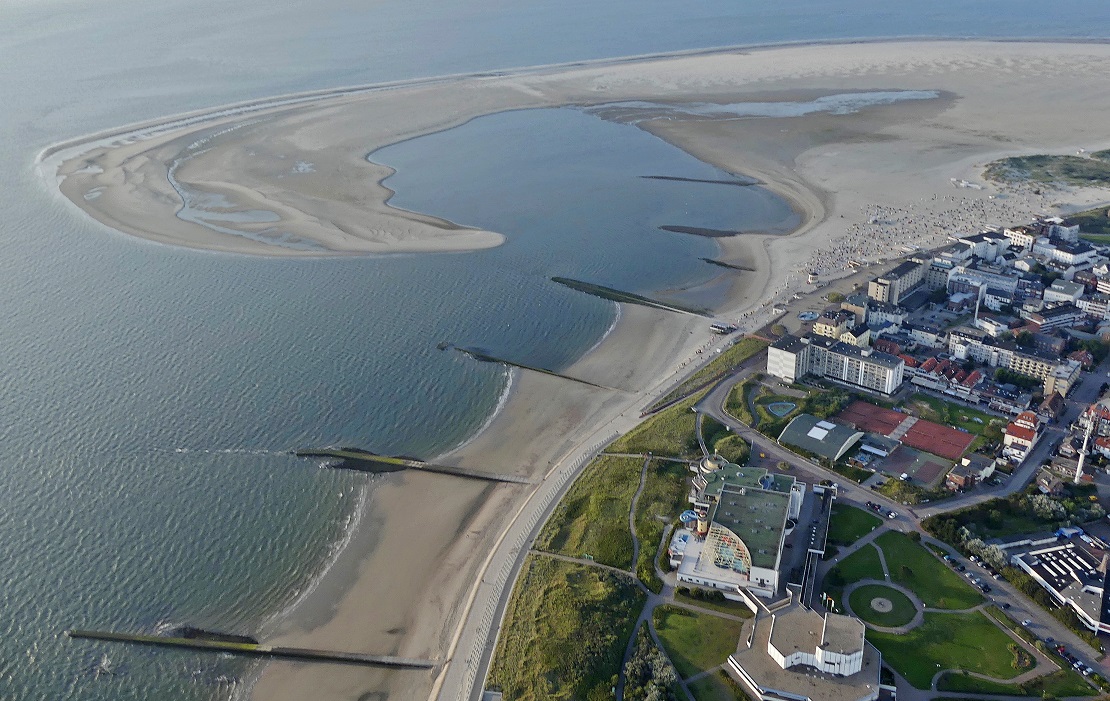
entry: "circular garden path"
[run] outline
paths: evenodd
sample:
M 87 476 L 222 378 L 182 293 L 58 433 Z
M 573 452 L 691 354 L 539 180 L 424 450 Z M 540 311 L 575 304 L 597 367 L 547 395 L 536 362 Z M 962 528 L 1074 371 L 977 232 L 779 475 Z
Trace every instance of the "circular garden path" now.
M 911 591 L 900 585 L 872 580 L 864 580 L 848 586 L 844 593 L 844 600 L 850 613 L 876 629 L 900 632 L 911 630 L 923 623 L 924 604 Z

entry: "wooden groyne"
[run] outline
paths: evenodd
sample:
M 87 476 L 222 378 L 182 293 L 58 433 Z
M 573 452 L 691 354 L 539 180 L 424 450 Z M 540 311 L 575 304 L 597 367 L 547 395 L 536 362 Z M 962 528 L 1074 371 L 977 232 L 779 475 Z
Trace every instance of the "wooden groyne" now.
M 707 309 L 692 307 L 674 303 L 664 302 L 633 293 L 579 280 L 562 277 L 551 277 L 552 281 L 578 291 L 604 299 L 620 303 L 636 304 L 662 310 L 707 317 L 711 314 Z
M 702 257 L 701 260 L 707 263 L 721 267 L 746 272 L 756 272 L 756 269 L 752 267 L 748 267 L 741 265 L 729 263 L 715 259 L 707 258 Z
M 518 476 L 492 473 L 453 466 L 438 465 L 407 457 L 383 456 L 357 448 L 326 448 L 294 451 L 294 456 L 308 458 L 334 458 L 344 461 L 335 468 L 372 473 L 382 473 L 395 472 L 410 469 L 471 479 L 505 483 L 534 484 L 533 480 Z
M 677 225 L 663 225 L 658 227 L 661 230 L 673 233 L 687 234 L 699 236 L 707 238 L 724 238 L 738 236 L 744 232 L 737 230 L 725 230 L 702 227 L 698 227 Z
M 274 646 L 204 637 L 176 637 L 104 631 L 74 629 L 65 631 L 66 636 L 75 639 L 83 639 L 192 650 L 247 656 L 315 662 L 384 667 L 399 669 L 433 669 L 437 664 L 431 660 L 348 652 Z
M 531 371 L 575 382 L 599 389 L 613 390 L 614 388 L 601 385 L 578 378 L 553 371 L 548 369 L 517 362 L 491 355 L 479 349 L 457 346 L 444 342 L 437 345 L 438 350 L 454 349 L 480 362 L 495 363 Z
M 645 179 L 703 184 L 714 184 L 741 187 L 749 187 L 765 184 L 758 180 L 752 179 L 704 179 L 673 176 L 650 175 L 640 176 Z

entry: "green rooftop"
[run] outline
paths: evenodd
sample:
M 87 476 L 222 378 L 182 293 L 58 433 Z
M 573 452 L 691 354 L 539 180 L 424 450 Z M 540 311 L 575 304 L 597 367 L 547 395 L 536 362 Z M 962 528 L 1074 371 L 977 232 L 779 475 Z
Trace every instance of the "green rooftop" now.
M 785 530 L 789 501 L 789 492 L 768 491 L 755 486 L 747 486 L 726 482 L 722 487 L 710 514 L 710 521 L 730 530 L 746 544 L 751 555 L 753 567 L 776 568 L 780 544 Z
M 726 483 L 738 487 L 747 487 L 772 491 L 788 494 L 796 480 L 790 476 L 772 473 L 763 468 L 753 467 L 741 467 L 732 463 L 728 463 L 723 467 L 704 476 L 707 483 L 699 495 L 703 497 L 717 498 Z

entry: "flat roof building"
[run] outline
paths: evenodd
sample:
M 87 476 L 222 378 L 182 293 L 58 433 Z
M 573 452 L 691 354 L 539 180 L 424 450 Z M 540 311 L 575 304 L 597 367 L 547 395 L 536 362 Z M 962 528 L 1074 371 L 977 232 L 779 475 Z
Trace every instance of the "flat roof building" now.
M 1107 580 L 1110 572 L 1110 553 L 1095 545 L 1095 540 L 1082 535 L 1071 538 L 1065 543 L 1030 551 L 1013 557 L 1011 562 L 1032 576 L 1061 605 L 1070 607 L 1086 627 L 1097 633 L 1110 633 L 1110 593 Z
M 768 349 L 767 373 L 791 382 L 807 375 L 833 379 L 846 384 L 871 390 L 887 395 L 897 391 L 903 381 L 905 362 L 896 356 L 823 337 L 800 338 L 787 335 L 774 342 Z
M 762 597 L 772 597 L 779 591 L 784 541 L 788 531 L 788 520 L 799 518 L 806 485 L 787 475 L 774 474 L 762 468 L 738 466 L 711 455 L 698 464 L 693 482 L 695 491 L 690 497 L 697 519 L 692 536 L 682 544 L 681 562 L 677 566 L 677 579 L 682 582 L 723 590 L 727 595 L 743 589 Z
M 728 659 L 728 669 L 754 698 L 760 701 L 872 701 L 878 697 L 881 656 L 877 649 L 865 641 L 865 625 L 856 618 L 830 613 L 822 615 L 792 600 L 790 604 L 772 614 L 758 615 L 753 624 L 754 629 L 742 639 L 738 648 Z
M 870 282 L 868 286 L 868 297 L 877 301 L 892 304 L 897 304 L 906 296 L 924 282 L 926 270 L 926 266 L 914 261 L 905 261 L 897 266 L 887 273 L 879 276 Z

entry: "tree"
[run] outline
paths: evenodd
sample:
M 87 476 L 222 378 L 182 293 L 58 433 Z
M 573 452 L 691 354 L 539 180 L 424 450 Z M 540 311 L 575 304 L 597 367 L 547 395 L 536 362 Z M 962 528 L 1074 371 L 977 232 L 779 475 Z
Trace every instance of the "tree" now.
M 845 300 L 845 296 L 838 292 L 830 292 L 828 296 L 828 301 L 831 303 L 840 303 Z
M 1032 347 L 1035 343 L 1035 339 L 1034 334 L 1028 331 L 1022 331 L 1016 335 L 1015 342 L 1020 346 L 1026 348 Z
M 1043 494 L 1035 494 L 1029 497 L 1028 502 L 1035 515 L 1045 521 L 1050 521 L 1063 519 L 1067 514 L 1062 504 L 1048 496 Z
M 786 334 L 786 328 L 782 323 L 777 323 L 770 326 L 770 331 L 773 335 L 778 336 L 782 336 Z

